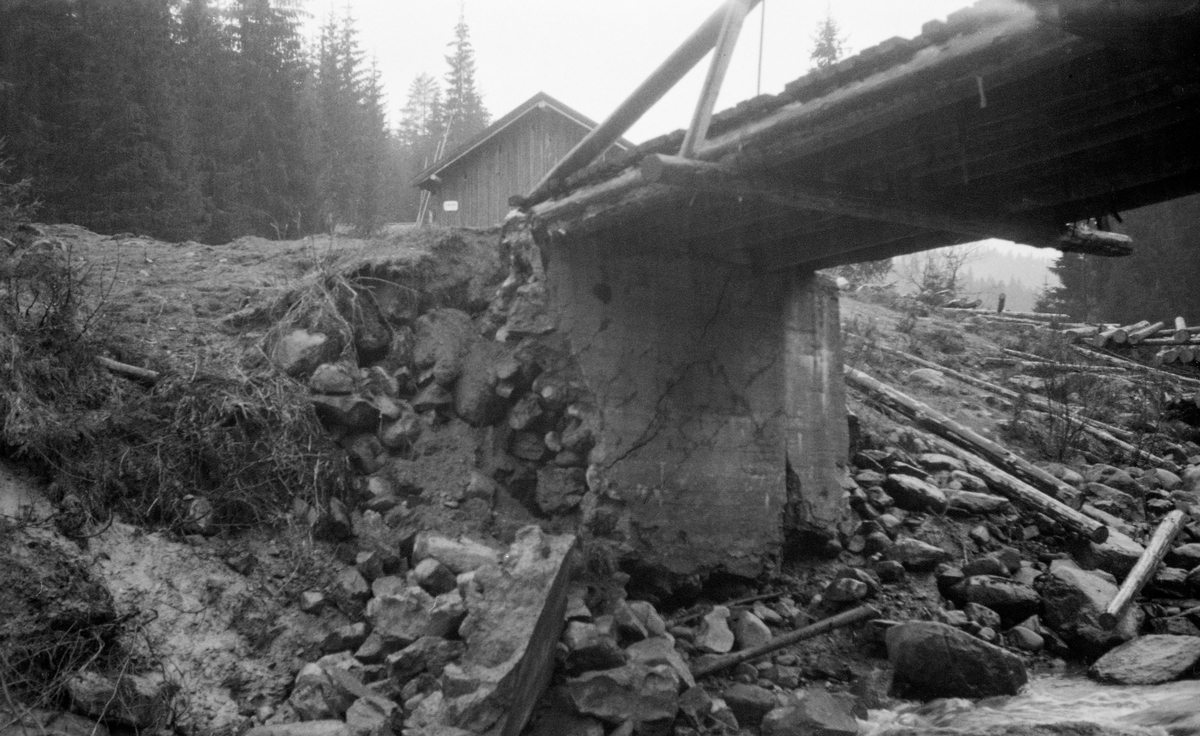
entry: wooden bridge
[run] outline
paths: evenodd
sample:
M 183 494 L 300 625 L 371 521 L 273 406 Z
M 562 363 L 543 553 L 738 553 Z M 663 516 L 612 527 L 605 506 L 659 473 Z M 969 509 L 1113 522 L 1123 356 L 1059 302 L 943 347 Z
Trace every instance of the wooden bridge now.
M 530 278 L 543 289 L 597 396 L 602 423 L 596 464 L 635 508 L 636 541 L 679 570 L 724 563 L 752 568 L 778 550 L 784 529 L 827 531 L 840 519 L 846 436 L 836 296 L 823 289 L 813 270 L 991 237 L 1103 256 L 1131 253 L 1129 238 L 1107 230 L 1123 211 L 1200 191 L 1200 3 L 1195 0 L 1036 0 L 981 3 L 927 25 L 916 39 L 894 39 L 795 81 L 780 95 L 755 98 L 714 116 L 711 109 L 742 20 L 758 0 L 729 0 L 622 105 L 529 193 L 515 197 L 507 236 L 536 244 L 547 266 Z M 615 162 L 584 168 L 711 49 L 717 50 L 690 128 L 648 142 Z

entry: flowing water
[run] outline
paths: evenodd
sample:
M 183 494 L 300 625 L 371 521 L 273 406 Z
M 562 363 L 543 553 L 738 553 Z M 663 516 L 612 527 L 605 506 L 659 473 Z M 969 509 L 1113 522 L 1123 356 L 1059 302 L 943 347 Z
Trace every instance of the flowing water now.
M 1136 726 L 1146 728 L 1147 732 L 1172 736 L 1200 736 L 1200 680 L 1181 681 L 1153 686 L 1112 686 L 1099 684 L 1082 676 L 1040 676 L 1032 679 L 1027 687 L 1018 696 L 990 698 L 977 701 L 959 699 L 940 699 L 923 704 L 915 703 L 884 711 L 870 711 L 869 728 L 862 732 L 862 736 L 881 736 L 902 731 L 911 732 L 933 727 L 955 728 L 967 733 L 1009 731 L 1014 734 L 1026 732 L 1025 726 L 1073 721 L 1094 723 L 1120 730 Z

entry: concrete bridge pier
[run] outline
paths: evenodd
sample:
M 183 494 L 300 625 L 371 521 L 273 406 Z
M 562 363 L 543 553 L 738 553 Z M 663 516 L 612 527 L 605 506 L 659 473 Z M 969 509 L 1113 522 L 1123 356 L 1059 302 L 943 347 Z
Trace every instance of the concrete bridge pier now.
M 542 243 L 549 313 L 557 320 L 556 329 L 566 338 L 598 406 L 598 443 L 592 458 L 606 484 L 631 508 L 632 539 L 649 558 L 680 574 L 722 567 L 735 574 L 754 575 L 777 558 L 789 530 L 832 532 L 844 506 L 839 480 L 846 470 L 847 434 L 836 289 L 817 273 L 799 271 L 764 273 L 714 260 L 683 247 L 600 235 L 557 244 Z

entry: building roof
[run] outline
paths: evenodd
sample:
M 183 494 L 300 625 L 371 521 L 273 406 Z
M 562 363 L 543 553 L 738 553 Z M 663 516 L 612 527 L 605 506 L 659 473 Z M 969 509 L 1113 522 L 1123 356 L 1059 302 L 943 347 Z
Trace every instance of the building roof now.
M 596 122 L 544 92 L 539 92 L 530 98 L 424 170 L 413 179 L 414 186 L 423 187 L 434 177 L 455 164 L 473 151 L 485 145 L 496 136 L 531 112 L 537 109 L 549 109 L 589 131 L 597 126 Z M 614 145 L 623 150 L 632 150 L 635 145 L 623 138 L 617 141 Z

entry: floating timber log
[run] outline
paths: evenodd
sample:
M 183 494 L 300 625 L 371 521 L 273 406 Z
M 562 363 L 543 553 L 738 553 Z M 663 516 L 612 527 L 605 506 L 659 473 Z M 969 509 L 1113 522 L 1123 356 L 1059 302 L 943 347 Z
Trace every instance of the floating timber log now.
M 1155 334 L 1165 326 L 1165 322 L 1159 321 L 1131 331 L 1128 335 L 1128 343 L 1131 345 L 1136 345 L 1151 336 Z
M 1138 561 L 1127 576 L 1117 593 L 1100 617 L 1100 623 L 1107 630 L 1115 627 L 1128 607 L 1149 579 L 1153 576 L 1188 517 L 1183 511 L 1173 510 L 1162 520 Z
M 835 615 L 787 634 L 776 637 L 764 644 L 757 647 L 722 656 L 707 663 L 700 664 L 692 670 L 693 677 L 697 679 L 759 657 L 787 646 L 815 637 L 833 630 L 870 619 L 879 618 L 881 614 L 877 609 L 869 605 L 864 605 Z
M 845 365 L 844 373 L 849 383 L 882 404 L 907 417 L 919 427 L 973 453 L 977 453 L 1001 470 L 1021 481 L 1021 486 L 1008 485 L 1024 506 L 1032 506 L 1075 532 L 1093 540 L 1107 538 L 1107 527 L 1048 494 L 1055 493 L 1064 498 L 1077 498 L 1077 491 L 1045 471 L 979 434 L 918 401 L 858 370 Z M 1033 479 L 1038 487 L 1034 487 L 1025 479 Z M 1043 493 L 1042 488 L 1053 490 Z

